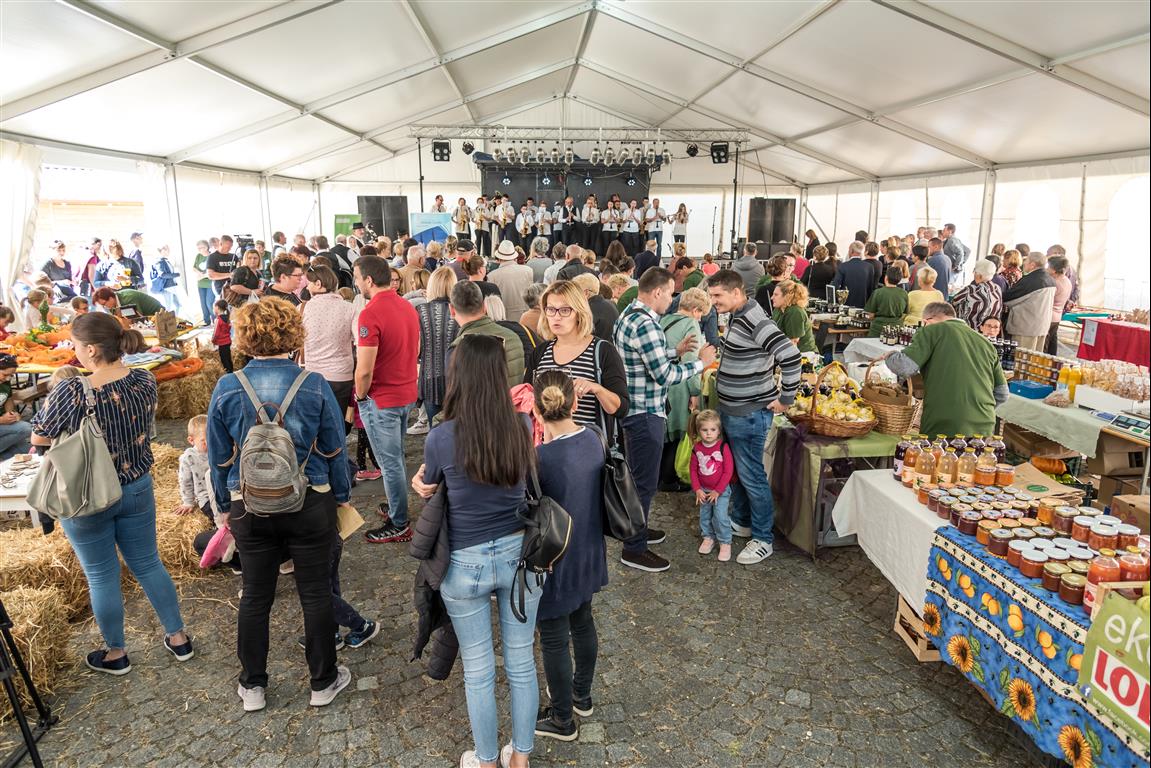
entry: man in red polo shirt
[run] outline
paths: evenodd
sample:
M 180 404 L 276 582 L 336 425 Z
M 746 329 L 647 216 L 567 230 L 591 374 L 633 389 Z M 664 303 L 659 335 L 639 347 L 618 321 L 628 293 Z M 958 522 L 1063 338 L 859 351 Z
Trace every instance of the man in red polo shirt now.
M 404 460 L 403 439 L 410 409 L 418 397 L 417 378 L 417 362 L 419 350 L 419 322 L 415 308 L 391 288 L 391 269 L 385 260 L 377 256 L 362 256 L 354 265 L 354 277 L 357 288 L 369 300 L 359 316 L 357 359 L 354 384 L 359 413 L 380 469 L 388 504 L 388 517 L 382 526 L 364 534 L 368 541 L 378 543 L 410 541 L 412 535 L 408 523 L 407 477 Z

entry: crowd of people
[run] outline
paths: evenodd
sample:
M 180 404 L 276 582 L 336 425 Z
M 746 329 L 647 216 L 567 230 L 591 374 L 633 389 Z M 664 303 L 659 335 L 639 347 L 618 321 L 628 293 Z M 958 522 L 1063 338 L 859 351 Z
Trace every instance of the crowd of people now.
M 238 619 L 239 697 L 246 712 L 264 708 L 268 688 L 269 618 L 278 575 L 293 572 L 304 616 L 304 647 L 314 707 L 331 703 L 352 679 L 336 651 L 364 646 L 381 630 L 378 621 L 363 617 L 340 591 L 338 520 L 348 513 L 352 484 L 381 482 L 377 521 L 363 535 L 371 544 L 413 543 L 420 648 L 431 645 L 429 676 L 443 680 L 460 658 L 475 748 L 461 756 L 460 766 L 526 765 L 536 737 L 578 739 L 578 717 L 592 717 L 597 643 L 593 597 L 607 582 L 602 476 L 611 450 L 622 451 L 642 508 L 642 526 L 623 543 L 620 564 L 650 574 L 672 567 L 657 550 L 666 533 L 647 524 L 657 490 L 692 492 L 699 509 L 699 555 L 730 561 L 735 537 L 746 539 L 735 562 L 751 567 L 774 554 L 774 505 L 762 456 L 773 418 L 795 402 L 804 354 L 819 354 L 804 306 L 827 285 L 848 291 L 847 304 L 872 312 L 877 326 L 921 318 L 932 330 L 890 365 L 901 374 L 923 372 L 941 392 L 950 369 L 930 350 L 953 343 L 953 327 L 975 338 L 1006 313 L 1005 331 L 1036 348 L 1055 333 L 1048 325 L 1074 297 L 1066 258 L 1055 245 L 1046 256 L 1021 246 L 977 262 L 971 285 L 956 285 L 970 255 L 950 226 L 876 244 L 861 231 L 842 262 L 817 237 L 763 263 L 750 243 L 735 260 L 692 259 L 677 234 L 670 261 L 660 259 L 658 228 L 640 243 L 574 225 L 571 210 L 545 224 L 543 205 L 536 237 L 499 237 L 489 257 L 462 230 L 443 244 L 367 238 L 363 226 L 337 239 L 273 236 L 271 250 L 258 241 L 239 254 L 230 235 L 200 242 L 194 266 L 200 309 L 228 372 L 216 385 L 208 412 L 192 420 L 180 468 L 181 514 L 203 514 L 234 538 L 235 551 L 222 559 L 244 579 Z M 62 249 L 53 288 L 91 295 L 95 311 L 76 316 L 71 332 L 123 490 L 123 500 L 101 513 L 62 524 L 88 577 L 94 614 L 105 643 L 86 658 L 89 668 L 114 675 L 129 672 L 117 549 L 140 581 L 164 628 L 163 645 L 181 662 L 195 656 L 172 583 L 156 553 L 149 439 L 156 399 L 156 381 L 122 362 L 130 345 L 121 310 L 153 298 L 131 286 L 141 268 L 132 256 L 115 288 L 98 268 L 75 280 Z M 539 493 L 555 500 L 573 517 L 573 533 L 566 553 L 550 574 L 516 583 L 528 496 Z M 32 444 L 43 447 L 74 429 L 87 411 L 85 386 L 75 377 L 62 381 L 28 427 Z M 291 467 L 298 498 L 290 514 L 262 514 L 270 499 L 246 471 L 249 444 L 260 445 Z M 499 748 L 490 596 L 495 595 L 511 705 L 511 741 Z M 422 463 L 410 475 L 404 459 L 404 436 L 423 436 Z M 537 630 L 548 691 L 541 707 L 533 649 Z M 986 390 L 971 407 L 982 413 L 1001 389 L 990 373 Z M 691 446 L 686 479 L 676 471 L 676 453 L 685 436 Z M 703 407 L 704 369 L 714 369 L 714 410 Z M 986 352 L 965 335 L 961 342 L 969 357 L 981 365 Z M 424 502 L 417 516 L 409 508 L 409 488 Z M 279 449 L 267 430 L 275 425 L 287 434 Z M 11 419 L 0 415 L 0 439 Z M 925 429 L 938 411 L 924 412 Z M 10 373 L 0 357 L 0 380 Z

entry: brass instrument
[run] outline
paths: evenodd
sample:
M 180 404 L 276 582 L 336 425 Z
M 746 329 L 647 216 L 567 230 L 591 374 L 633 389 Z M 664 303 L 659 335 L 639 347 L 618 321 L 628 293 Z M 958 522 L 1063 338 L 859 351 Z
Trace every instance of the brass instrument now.
M 468 225 L 470 218 L 470 209 L 465 206 L 457 206 L 456 213 L 457 211 L 456 224 L 456 231 L 464 232 L 468 230 Z
M 506 205 L 502 204 L 499 206 L 498 217 L 498 223 L 501 229 L 507 225 L 507 209 Z
M 641 236 L 646 235 L 647 227 L 646 212 L 647 214 L 648 208 L 642 209 L 639 224 L 639 229 Z
M 524 214 L 522 218 L 523 223 L 520 229 L 520 238 L 527 238 L 530 233 L 531 225 L 531 220 L 530 215 Z

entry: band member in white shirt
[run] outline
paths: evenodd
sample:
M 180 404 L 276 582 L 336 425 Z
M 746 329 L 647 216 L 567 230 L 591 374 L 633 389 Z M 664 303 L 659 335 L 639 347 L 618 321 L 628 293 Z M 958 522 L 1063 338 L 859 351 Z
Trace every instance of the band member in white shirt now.
M 672 231 L 674 242 L 678 243 L 685 242 L 686 236 L 687 226 L 689 219 L 689 212 L 685 203 L 680 203 L 676 212 L 672 218 Z
M 637 206 L 637 201 L 633 199 L 629 203 L 628 209 L 622 212 L 622 219 L 620 239 L 629 257 L 633 258 L 641 249 L 640 232 L 643 215 L 642 210 Z
M 621 215 L 621 211 L 616 207 L 617 203 L 613 200 L 609 200 L 601 214 L 601 232 L 597 255 L 602 256 L 606 254 L 608 248 L 618 237 Z
M 600 231 L 600 213 L 594 193 L 587 196 L 584 206 L 580 209 L 580 220 L 582 224 L 581 241 L 580 246 L 587 250 L 593 250 L 597 248 Z
M 561 206 L 557 206 L 557 217 L 556 221 L 557 237 L 557 242 L 561 241 L 558 235 L 562 235 L 562 242 L 566 245 L 570 245 L 579 241 L 581 229 L 578 212 L 574 204 L 574 199 L 568 195 Z
M 476 200 L 476 204 L 472 212 L 472 221 L 474 228 L 476 249 L 478 254 L 485 257 L 491 257 L 491 240 L 489 226 L 491 220 L 489 207 L 485 197 L 482 195 Z
M 515 241 L 515 212 L 507 195 L 503 193 L 498 201 L 496 207 L 496 216 L 499 227 L 499 240 L 510 240 Z
M 645 212 L 646 234 L 648 239 L 652 239 L 656 240 L 657 246 L 657 256 L 661 256 L 663 229 L 663 223 L 666 219 L 666 213 L 660 206 L 660 202 L 658 198 L 654 198 L 651 205 Z
M 515 218 L 515 242 L 526 248 L 530 243 L 532 237 L 531 233 L 535 226 L 535 219 L 531 212 L 531 208 L 527 202 L 521 205 L 520 213 Z
M 538 236 L 548 239 L 549 246 L 553 243 L 552 231 L 553 229 L 554 215 L 546 200 L 541 200 L 536 216 L 537 222 Z
M 434 203 L 429 212 L 439 213 L 443 213 L 447 212 L 442 195 L 435 195 Z
M 535 203 L 534 198 L 528 197 L 526 200 L 527 207 L 534 223 L 531 234 L 532 239 L 538 235 L 539 210 Z M 530 239 L 523 245 L 525 252 L 530 245 Z
M 470 222 L 472 215 L 472 209 L 467 205 L 466 198 L 460 197 L 457 202 L 457 206 L 452 211 L 453 230 L 457 240 L 471 239 L 470 234 Z

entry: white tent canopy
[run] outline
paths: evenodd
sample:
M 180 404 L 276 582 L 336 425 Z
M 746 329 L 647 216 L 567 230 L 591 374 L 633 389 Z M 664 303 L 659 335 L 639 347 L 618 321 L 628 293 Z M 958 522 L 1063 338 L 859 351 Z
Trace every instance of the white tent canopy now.
M 130 2 L 126 0 L 4 0 L 1 49 L 0 128 L 8 137 L 72 144 L 159 159 L 313 180 L 376 180 L 394 175 L 378 164 L 411 151 L 410 123 L 556 124 L 677 128 L 740 127 L 751 132 L 750 161 L 774 183 L 796 187 L 1116 154 L 1147 154 L 1149 125 L 1149 4 L 1123 0 L 1046 3 L 898 2 L 893 0 L 689 3 L 632 1 L 532 2 L 292 0 L 288 2 Z

